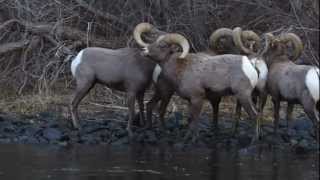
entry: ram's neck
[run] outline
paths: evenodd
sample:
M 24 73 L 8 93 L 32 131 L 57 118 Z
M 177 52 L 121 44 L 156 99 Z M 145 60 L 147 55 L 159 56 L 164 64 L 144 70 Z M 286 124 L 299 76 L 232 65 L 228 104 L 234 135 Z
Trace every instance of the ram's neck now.
M 177 53 L 169 57 L 167 61 L 166 61 L 159 65 L 163 68 L 162 69 L 164 77 L 168 80 L 175 86 L 177 86 L 178 85 L 185 70 L 187 66 L 188 62 L 188 60 L 186 59 L 180 59 L 179 56 L 180 54 Z
M 264 58 L 267 65 L 268 69 L 277 64 L 277 63 L 281 63 L 288 62 L 290 61 L 288 57 L 286 57 L 288 56 L 284 54 L 280 55 L 275 54 L 271 54 L 264 57 Z

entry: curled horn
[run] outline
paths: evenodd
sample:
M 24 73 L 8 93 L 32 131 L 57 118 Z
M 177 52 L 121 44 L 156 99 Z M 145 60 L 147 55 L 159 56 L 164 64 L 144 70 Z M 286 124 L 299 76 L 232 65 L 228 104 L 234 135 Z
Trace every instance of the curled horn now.
M 293 43 L 294 46 L 293 61 L 297 60 L 298 58 L 301 54 L 303 50 L 303 44 L 301 39 L 296 34 L 292 33 L 286 33 L 282 35 L 280 35 L 279 39 L 280 41 L 285 43 L 289 42 L 289 41 Z
M 135 40 L 139 45 L 143 47 L 147 47 L 149 44 L 146 43 L 142 40 L 141 35 L 142 33 L 151 31 L 154 27 L 154 26 L 148 23 L 141 23 L 137 25 L 134 30 L 133 35 L 133 36 Z
M 213 49 L 217 49 L 218 43 L 220 38 L 225 37 L 232 37 L 232 30 L 228 28 L 220 28 L 216 30 L 211 34 L 211 35 L 209 39 L 209 47 L 210 45 Z
M 183 36 L 179 34 L 175 33 L 169 33 L 171 34 L 167 34 L 158 38 L 157 42 L 163 41 L 170 44 L 177 44 L 181 46 L 183 51 L 179 58 L 184 58 L 188 55 L 190 48 L 190 46 L 187 39 Z
M 261 47 L 261 39 L 255 32 L 250 30 L 245 30 L 247 31 L 243 31 L 241 35 L 242 36 L 242 40 L 243 39 L 246 41 L 254 41 L 257 49 L 258 51 Z M 252 46 L 252 50 L 250 46 L 250 50 L 254 51 L 254 49 Z
M 265 42 L 265 46 L 261 52 L 260 55 L 261 55 L 265 54 L 268 50 L 270 46 L 270 45 L 275 38 L 273 34 L 271 33 L 266 33 L 265 35 L 264 33 Z
M 251 50 L 245 47 L 242 41 L 242 29 L 240 27 L 236 27 L 235 29 L 234 27 L 233 34 L 233 40 L 236 46 L 241 49 L 244 53 L 249 54 L 253 54 L 255 53 Z

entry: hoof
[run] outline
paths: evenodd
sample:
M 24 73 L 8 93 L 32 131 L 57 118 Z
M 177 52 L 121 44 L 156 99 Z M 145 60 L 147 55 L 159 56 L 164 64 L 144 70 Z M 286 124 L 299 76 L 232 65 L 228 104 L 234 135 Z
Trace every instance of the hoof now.
M 76 130 L 77 131 L 81 130 L 81 126 L 77 124 L 72 124 L 71 127 L 72 130 Z
M 254 136 L 251 141 L 250 145 L 254 145 L 259 143 L 261 139 L 260 138 L 262 137 L 258 136 Z
M 191 143 L 196 143 L 196 140 L 197 142 L 199 136 L 199 132 L 191 129 L 190 128 L 186 134 L 183 139 L 184 139 L 184 143 L 186 144 L 189 140 L 190 139 L 191 139 Z

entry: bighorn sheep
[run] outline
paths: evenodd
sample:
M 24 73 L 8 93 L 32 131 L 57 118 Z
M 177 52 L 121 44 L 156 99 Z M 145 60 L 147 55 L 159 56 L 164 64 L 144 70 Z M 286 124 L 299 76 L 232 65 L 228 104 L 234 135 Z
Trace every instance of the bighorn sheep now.
M 267 96 L 266 93 L 266 86 L 268 73 L 268 69 L 266 64 L 264 60 L 260 56 L 260 51 L 259 53 L 257 49 L 259 49 L 261 46 L 259 37 L 257 37 L 259 44 L 256 50 L 257 51 L 253 51 L 253 48 L 247 48 L 248 46 L 244 44 L 243 43 L 243 38 L 242 36 L 243 32 L 241 28 L 240 27 L 236 27 L 233 31 L 233 41 L 238 48 L 241 49 L 242 53 L 249 55 L 249 58 L 251 62 L 255 67 L 258 72 L 258 82 L 252 95 L 254 101 L 256 102 L 259 96 L 259 100 L 258 111 L 259 112 L 257 122 L 257 131 L 260 132 L 260 125 L 262 117 L 263 109 L 263 107 L 266 101 Z M 233 129 L 235 134 L 238 126 L 241 114 L 241 104 L 237 101 L 236 108 L 236 122 Z
M 294 104 L 301 104 L 308 117 L 312 120 L 317 140 L 319 140 L 319 116 L 316 107 L 317 103 L 319 100 L 319 70 L 316 66 L 300 65 L 293 63 L 300 55 L 303 49 L 302 41 L 298 36 L 293 33 L 286 33 L 276 37 L 269 33 L 266 36 L 266 45 L 262 53 L 261 59 L 266 62 L 269 72 L 267 78 L 267 92 L 271 95 L 274 108 L 274 131 L 277 133 L 279 118 L 280 101 L 285 101 L 288 103 L 286 119 L 287 119 L 287 123 L 291 120 Z M 288 42 L 292 42 L 295 48 L 292 60 L 288 58 L 286 51 L 286 45 Z M 262 107 L 265 105 L 265 99 L 264 101 Z
M 167 106 L 172 96 L 175 91 L 171 84 L 167 82 L 162 73 L 160 68 L 158 68 L 158 75 L 154 75 L 154 81 L 157 81 L 156 85 L 156 90 L 152 98 L 147 105 L 147 121 L 151 127 L 152 117 L 152 111 L 158 102 L 161 100 L 160 107 L 160 121 L 164 127 L 164 117 Z M 208 50 L 198 53 L 198 55 L 202 55 L 204 56 L 211 55 L 211 56 L 215 55 L 231 53 L 235 54 L 239 54 L 240 50 L 233 42 L 232 36 L 233 32 L 230 28 L 220 28 L 212 33 L 209 40 L 209 44 L 210 48 Z M 260 38 L 252 31 L 243 31 L 240 38 L 245 39 L 246 45 L 250 50 L 255 51 L 260 45 Z M 213 123 L 214 127 L 218 127 L 218 120 L 219 104 L 221 100 L 221 97 L 217 97 L 214 102 L 213 100 L 210 101 L 213 111 Z
M 140 119 L 144 121 L 144 108 L 143 99 L 146 88 L 150 85 L 155 65 L 148 57 L 141 56 L 139 48 L 134 48 L 108 49 L 95 47 L 91 47 L 82 50 L 79 52 L 72 62 L 71 67 L 72 74 L 76 81 L 77 86 L 76 91 L 70 105 L 73 125 L 75 128 L 79 128 L 78 119 L 78 113 L 77 108 L 79 103 L 96 83 L 100 83 L 117 90 L 124 91 L 127 93 L 127 100 L 129 112 L 129 118 L 127 128 L 130 137 L 133 134 L 131 129 L 133 118 L 135 114 L 135 100 L 137 97 L 140 113 Z M 142 23 L 137 25 L 134 31 L 133 35 L 135 39 L 140 45 L 146 43 L 141 39 L 141 34 L 147 32 L 149 35 L 145 37 L 153 41 L 160 35 L 165 34 L 148 23 Z
M 189 101 L 190 105 L 191 122 L 189 131 L 185 137 L 189 137 L 193 133 L 198 133 L 197 129 L 199 117 L 204 100 L 207 99 L 211 102 L 216 102 L 221 96 L 230 95 L 235 95 L 246 111 L 249 115 L 251 119 L 256 120 L 257 113 L 251 99 L 251 94 L 258 81 L 258 73 L 247 57 L 240 55 L 220 55 L 214 56 L 189 53 L 189 44 L 184 36 L 177 34 L 167 34 L 158 38 L 157 41 L 149 45 L 145 46 L 143 54 L 159 64 L 162 68 L 163 76 L 174 89 L 179 96 Z M 183 51 L 182 54 L 173 52 L 172 44 L 176 44 L 181 46 Z

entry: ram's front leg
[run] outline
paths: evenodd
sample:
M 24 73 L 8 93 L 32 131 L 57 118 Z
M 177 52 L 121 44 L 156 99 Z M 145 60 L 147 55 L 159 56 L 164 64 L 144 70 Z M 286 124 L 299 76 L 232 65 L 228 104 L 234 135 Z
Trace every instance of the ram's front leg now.
M 129 92 L 127 96 L 128 96 L 127 98 L 128 112 L 129 120 L 128 118 L 127 129 L 126 127 L 128 134 L 129 138 L 132 138 L 133 137 L 132 126 L 133 121 L 135 114 L 135 101 L 136 97 L 135 93 L 131 93 Z
M 186 141 L 191 138 L 192 138 L 192 142 L 194 143 L 197 139 L 199 135 L 199 118 L 202 108 L 204 99 L 200 97 L 193 97 L 192 99 L 191 97 L 189 109 L 190 115 L 190 119 L 191 121 L 189 125 L 189 129 L 187 133 L 184 138 L 185 140 Z

